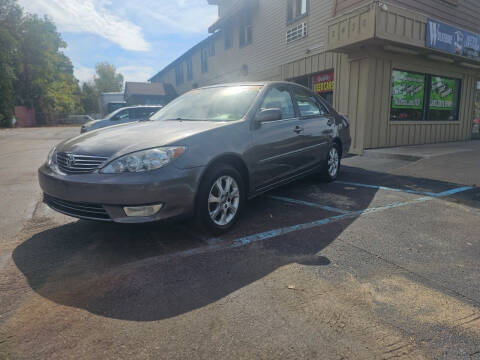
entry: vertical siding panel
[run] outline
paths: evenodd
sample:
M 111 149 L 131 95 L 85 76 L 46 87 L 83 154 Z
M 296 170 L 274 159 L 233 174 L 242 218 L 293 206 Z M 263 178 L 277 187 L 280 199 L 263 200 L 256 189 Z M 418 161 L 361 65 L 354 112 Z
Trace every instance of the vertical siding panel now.
M 399 146 L 401 143 L 401 139 L 403 134 L 403 130 L 402 125 L 396 125 L 395 128 L 395 140 L 394 144 L 395 146 Z
M 383 81 L 384 65 L 385 61 L 376 57 L 374 70 L 375 72 L 375 81 L 373 98 L 374 102 L 373 117 L 372 121 L 373 125 L 372 133 L 373 133 L 372 139 L 373 139 L 372 147 L 381 147 L 381 140 L 382 136 L 381 131 L 381 124 L 384 119 L 382 119 L 383 114 L 382 111 L 382 94 L 384 94 L 383 89 Z
M 466 123 L 465 119 L 468 115 L 467 116 L 467 111 L 469 104 L 468 95 L 471 90 L 470 87 L 470 82 L 468 77 L 466 77 L 464 81 L 464 85 L 462 90 L 464 90 L 462 94 L 460 113 L 460 119 L 462 127 L 461 128 L 461 139 L 465 139 L 466 129 Z
M 358 88 L 359 62 L 351 62 L 350 65 L 350 86 L 348 98 L 349 98 L 348 111 L 350 118 L 351 122 L 352 138 L 353 141 L 352 146 L 354 150 L 357 150 L 358 146 L 357 128 L 358 126 L 357 112 L 358 98 Z
M 312 73 L 312 63 L 313 57 L 311 56 L 307 58 L 306 59 L 306 67 L 305 71 L 307 75 L 308 74 Z
M 392 66 L 390 61 L 384 59 L 383 66 L 383 94 L 389 94 L 386 99 L 383 99 L 382 104 L 382 116 L 380 124 L 381 146 L 391 146 L 391 137 L 389 136 L 391 127 L 390 122 L 391 98 L 390 94 L 392 89 L 391 79 L 392 75 Z
M 325 69 L 326 53 L 321 53 L 323 54 L 319 54 L 319 61 L 318 70 L 321 71 Z
M 338 101 L 340 112 L 350 117 L 352 116 L 349 110 L 349 104 L 350 96 L 349 98 L 350 88 L 350 69 L 351 71 L 350 65 L 348 59 L 346 55 L 342 55 L 340 58 L 340 68 L 337 75 L 339 76 L 340 80 L 340 85 L 336 87 L 338 95 Z
M 333 57 L 331 52 L 329 52 L 327 53 L 326 54 L 325 69 L 329 69 L 333 67 Z
M 408 143 L 409 145 L 413 145 L 415 142 L 415 134 L 417 126 L 415 123 L 409 130 Z
M 366 81 L 366 83 L 362 83 L 368 90 L 366 114 L 368 114 L 372 117 L 366 119 L 363 128 L 365 129 L 364 142 L 364 148 L 370 148 L 374 147 L 374 141 L 375 121 L 375 102 L 377 89 L 376 85 L 376 81 L 375 77 L 377 64 L 377 58 L 370 58 L 366 60 L 367 64 L 367 68 L 368 74 Z
M 311 57 L 311 69 L 312 73 L 318 72 L 318 55 L 315 55 Z
M 357 116 L 359 120 L 358 123 L 358 131 L 357 131 L 359 150 L 363 151 L 365 144 L 365 135 L 366 123 L 369 122 L 368 116 L 369 114 L 369 101 L 370 96 L 369 92 L 364 90 L 366 87 L 367 91 L 370 84 L 370 77 L 371 75 L 370 70 L 370 66 L 371 62 L 370 59 L 364 59 L 359 61 L 360 71 L 359 77 L 358 100 L 358 107 Z
M 390 127 L 391 131 L 391 141 L 390 145 L 392 146 L 396 146 L 397 144 L 397 135 L 399 126 L 398 125 L 394 125 Z
M 414 143 L 416 144 L 420 144 L 421 142 L 423 130 L 424 126 L 422 125 L 418 125 L 416 130 L 415 135 Z
M 474 77 L 468 77 L 470 86 L 467 98 L 467 106 L 464 118 L 465 130 L 463 140 L 470 139 L 472 130 L 472 123 L 474 115 L 473 113 L 474 107 L 476 87 L 476 82 Z

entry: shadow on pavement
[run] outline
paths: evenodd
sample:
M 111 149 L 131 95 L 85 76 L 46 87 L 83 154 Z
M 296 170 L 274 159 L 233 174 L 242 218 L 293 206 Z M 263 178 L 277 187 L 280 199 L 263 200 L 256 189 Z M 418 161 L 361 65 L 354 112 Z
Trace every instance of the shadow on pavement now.
M 192 235 L 176 225 L 169 224 L 131 225 L 99 224 L 80 221 L 53 228 L 33 235 L 14 250 L 13 257 L 16 265 L 26 277 L 30 286 L 43 297 L 60 304 L 87 310 L 98 315 L 114 318 L 137 321 L 152 321 L 176 316 L 210 304 L 260 279 L 282 266 L 293 263 L 317 266 L 329 264 L 329 260 L 318 255 L 321 251 L 335 240 L 355 219 L 351 218 L 307 231 L 296 232 L 235 249 L 230 248 L 187 256 L 174 256 L 184 251 L 208 245 L 202 239 Z M 291 205 L 268 203 L 264 197 L 251 201 L 233 236 L 237 237 L 248 235 L 254 232 L 271 230 L 288 221 L 297 224 L 333 215 L 320 210 Z M 431 183 L 422 179 L 391 177 L 390 184 L 385 174 L 361 171 L 355 175 L 353 169 L 347 169 L 342 180 L 391 185 L 396 181 L 412 188 L 421 183 L 421 189 L 432 191 L 452 188 L 451 184 Z M 314 181 L 310 178 L 290 184 L 282 189 L 286 191 L 312 185 Z M 361 203 L 367 206 L 378 190 L 372 189 L 362 195 Z M 326 192 L 332 184 L 324 184 L 320 186 Z M 147 264 L 137 261 L 157 257 Z M 274 214 L 273 220 L 269 221 L 268 213 Z M 229 234 L 222 241 L 227 243 Z

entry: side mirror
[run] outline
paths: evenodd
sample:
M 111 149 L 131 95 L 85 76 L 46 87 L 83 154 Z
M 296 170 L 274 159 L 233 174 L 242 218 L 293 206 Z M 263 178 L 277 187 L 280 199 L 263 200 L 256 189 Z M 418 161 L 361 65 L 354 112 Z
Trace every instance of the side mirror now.
M 269 122 L 274 121 L 281 120 L 282 118 L 282 112 L 280 109 L 276 108 L 271 108 L 273 109 L 265 109 L 258 112 L 255 119 L 257 123 Z

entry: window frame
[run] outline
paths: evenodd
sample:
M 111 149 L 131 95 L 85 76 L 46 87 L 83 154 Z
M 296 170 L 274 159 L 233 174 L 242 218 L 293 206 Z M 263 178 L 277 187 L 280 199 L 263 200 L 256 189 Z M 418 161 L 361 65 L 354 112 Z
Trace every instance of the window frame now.
M 328 106 L 326 106 L 323 102 L 318 99 L 317 95 L 309 90 L 298 87 L 291 87 L 291 93 L 297 113 L 297 117 L 302 120 L 303 119 L 308 119 L 328 116 L 332 114 Z M 302 114 L 295 95 L 297 93 L 301 95 L 307 96 L 313 99 L 319 109 L 319 110 L 323 110 L 323 113 L 306 115 L 302 115 Z
M 227 24 L 224 29 L 224 46 L 225 50 L 227 50 L 233 47 L 234 37 L 234 28 L 232 24 Z
M 280 119 L 275 121 L 281 121 L 296 120 L 298 119 L 298 115 L 297 106 L 295 100 L 293 96 L 291 87 L 287 85 L 283 85 L 279 84 L 280 85 L 275 85 L 268 88 L 266 91 L 259 104 L 258 107 L 257 112 L 258 110 L 259 112 L 267 97 L 270 93 L 272 90 L 283 91 L 287 92 L 290 98 L 290 100 L 292 104 L 293 113 L 293 117 L 285 118 Z
M 310 0 L 286 0 L 286 25 L 290 25 L 308 16 L 309 16 L 310 10 Z M 298 13 L 298 4 L 300 1 L 300 9 L 301 7 L 301 1 L 305 1 L 306 5 L 306 9 L 305 13 Z
M 462 94 L 463 78 L 431 73 L 425 71 L 407 70 L 400 67 L 393 67 L 391 73 L 390 81 L 389 116 L 389 122 L 396 125 L 407 124 L 449 124 L 447 123 L 457 124 L 460 122 L 461 100 Z M 423 75 L 425 79 L 424 102 L 422 111 L 423 115 L 421 120 L 409 119 L 400 119 L 398 120 L 392 119 L 393 87 L 393 74 L 395 71 L 404 72 L 421 75 Z M 431 111 L 430 107 L 431 91 L 432 78 L 439 77 L 444 79 L 453 80 L 456 82 L 457 87 L 455 103 L 455 111 L 453 120 L 442 120 L 438 119 L 430 120 L 429 117 Z
M 241 13 L 239 20 L 239 48 L 243 48 L 253 43 L 253 20 L 252 16 L 253 16 L 252 12 L 245 9 Z

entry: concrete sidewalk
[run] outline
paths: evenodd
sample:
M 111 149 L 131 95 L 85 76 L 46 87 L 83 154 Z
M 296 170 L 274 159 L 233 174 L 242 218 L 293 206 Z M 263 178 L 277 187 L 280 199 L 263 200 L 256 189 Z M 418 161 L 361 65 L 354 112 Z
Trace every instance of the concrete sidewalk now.
M 455 142 L 432 144 L 424 145 L 406 146 L 387 148 L 365 150 L 363 156 L 374 158 L 384 158 L 404 160 L 412 160 L 414 161 L 422 159 L 448 155 L 464 152 L 476 152 L 480 154 L 480 140 L 471 140 L 473 141 L 459 142 Z
M 350 166 L 357 166 L 376 170 L 375 167 L 382 166 L 388 173 L 397 175 L 410 176 L 473 186 L 480 186 L 480 141 L 475 140 L 466 142 L 456 142 L 426 145 L 410 146 L 366 150 L 363 156 L 358 156 L 344 160 L 344 164 Z

